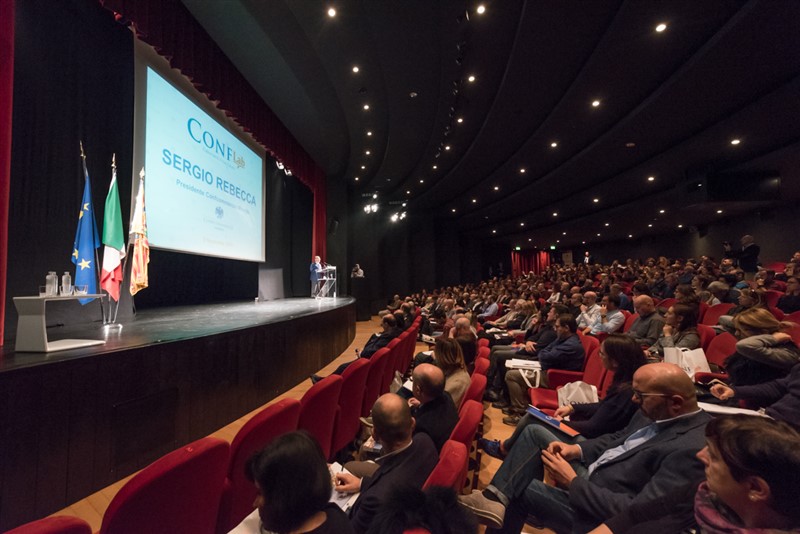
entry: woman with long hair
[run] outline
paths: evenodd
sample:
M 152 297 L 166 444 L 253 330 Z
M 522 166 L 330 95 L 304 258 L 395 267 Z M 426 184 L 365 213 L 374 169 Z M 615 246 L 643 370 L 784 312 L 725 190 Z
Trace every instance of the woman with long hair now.
M 669 308 L 665 316 L 665 322 L 659 339 L 648 350 L 651 357 L 663 359 L 665 347 L 674 347 L 692 349 L 700 348 L 700 338 L 697 330 L 698 316 L 698 305 L 683 303 L 679 301 Z
M 725 360 L 724 367 L 730 378 L 731 385 L 738 386 L 758 384 L 785 377 L 794 365 L 800 362 L 800 350 L 786 331 L 792 327 L 793 323 L 778 321 L 767 309 L 752 307 L 735 316 L 733 321 L 736 336 L 741 340 L 736 343 L 736 352 Z
M 763 291 L 749 288 L 743 288 L 739 291 L 738 304 L 729 310 L 726 314 L 721 316 L 718 320 L 719 326 L 732 334 L 736 333 L 733 323 L 733 318 L 740 313 L 750 308 L 756 307 L 765 308 L 765 301 Z
M 445 377 L 445 391 L 449 393 L 456 407 L 460 406 L 461 401 L 470 383 L 470 376 L 467 370 L 461 347 L 455 339 L 451 338 L 437 338 L 434 349 L 434 364 L 438 366 L 442 371 Z
M 624 428 L 638 408 L 632 399 L 632 383 L 633 375 L 637 369 L 647 362 L 639 344 L 630 337 L 623 334 L 611 334 L 601 345 L 599 355 L 605 368 L 614 374 L 612 382 L 604 398 L 597 403 L 572 404 L 558 408 L 555 413 L 555 417 L 560 420 L 570 416 L 569 426 L 581 433 L 584 438 L 592 438 Z M 539 421 L 527 413 L 520 420 L 512 436 L 503 442 L 483 439 L 479 440 L 479 445 L 490 456 L 503 458 L 515 443 L 525 427 Z M 568 441 L 572 438 L 551 433 L 554 440 Z M 548 427 L 542 431 L 550 432 Z

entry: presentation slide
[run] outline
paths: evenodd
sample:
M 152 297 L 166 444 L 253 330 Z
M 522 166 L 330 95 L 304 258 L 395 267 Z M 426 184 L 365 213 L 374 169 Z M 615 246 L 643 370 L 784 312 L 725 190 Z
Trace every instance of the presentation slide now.
M 150 246 L 162 249 L 250 261 L 264 261 L 264 194 L 263 159 L 218 122 L 202 110 L 148 66 L 146 88 L 145 147 L 145 202 Z

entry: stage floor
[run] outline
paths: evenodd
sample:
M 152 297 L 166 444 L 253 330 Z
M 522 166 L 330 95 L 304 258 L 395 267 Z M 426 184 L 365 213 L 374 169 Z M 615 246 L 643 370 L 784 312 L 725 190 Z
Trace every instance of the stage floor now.
M 133 318 L 127 319 L 119 326 L 104 326 L 98 322 L 84 325 L 47 327 L 48 341 L 63 339 L 89 339 L 106 340 L 104 345 L 47 353 L 18 353 L 14 351 L 14 341 L 0 351 L 0 373 L 22 368 L 71 360 L 136 347 L 196 338 L 286 321 L 350 305 L 355 301 L 352 297 L 318 299 L 308 298 L 290 298 L 259 302 L 252 301 L 163 308 L 139 311 Z

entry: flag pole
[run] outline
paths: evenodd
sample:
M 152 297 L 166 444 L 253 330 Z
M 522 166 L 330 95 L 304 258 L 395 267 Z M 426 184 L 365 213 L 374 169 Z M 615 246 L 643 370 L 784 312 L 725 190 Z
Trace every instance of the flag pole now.
M 95 271 L 97 286 L 100 289 L 100 269 L 99 256 L 97 250 L 97 243 L 94 237 L 98 235 L 97 229 L 96 218 L 94 214 L 94 201 L 92 195 L 92 210 L 91 215 L 92 219 L 93 233 L 92 237 L 93 241 L 92 245 L 94 249 L 95 263 Z M 88 171 L 86 163 L 86 157 L 81 139 L 79 142 L 85 180 L 88 180 Z M 102 297 L 99 299 L 104 325 L 107 319 Z M 91 185 L 90 187 L 90 195 L 91 193 Z
M 116 303 L 113 319 L 112 319 L 111 323 L 114 324 L 117 322 L 118 311 L 122 297 L 122 284 L 124 283 L 125 273 L 127 263 L 128 259 L 128 252 L 126 248 L 126 254 L 123 260 L 122 269 L 123 277 L 122 275 L 122 280 L 120 283 L 120 291 L 119 298 Z M 112 172 L 115 176 L 116 172 L 115 153 L 112 153 Z M 110 303 L 110 296 L 109 301 Z

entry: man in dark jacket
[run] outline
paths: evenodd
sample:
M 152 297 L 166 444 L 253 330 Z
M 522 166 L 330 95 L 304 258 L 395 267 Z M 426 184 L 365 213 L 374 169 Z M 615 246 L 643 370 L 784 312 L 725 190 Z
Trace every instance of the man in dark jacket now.
M 451 397 L 444 389 L 445 385 L 445 378 L 441 369 L 434 365 L 425 363 L 417 366 L 413 372 L 413 398 L 409 399 L 411 410 L 416 422 L 414 434 L 425 433 L 429 435 L 438 452 L 449 437 L 458 420 L 458 413 Z

